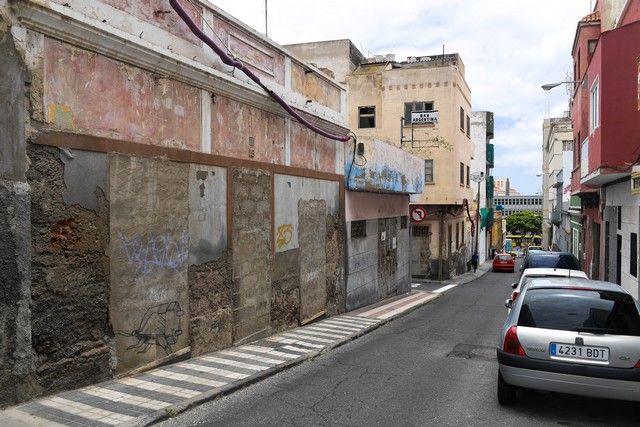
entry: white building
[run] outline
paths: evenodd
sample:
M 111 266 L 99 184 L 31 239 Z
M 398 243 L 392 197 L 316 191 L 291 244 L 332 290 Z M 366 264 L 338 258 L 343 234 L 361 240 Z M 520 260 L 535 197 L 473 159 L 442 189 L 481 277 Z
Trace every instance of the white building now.
M 493 145 L 489 143 L 493 137 L 493 113 L 486 111 L 477 111 L 471 113 L 471 138 L 474 145 L 474 155 L 471 164 L 471 169 L 472 173 L 476 173 L 480 172 L 484 173 L 484 179 L 480 184 L 472 183 L 473 195 L 477 205 L 478 197 L 478 189 L 480 192 L 479 205 L 478 209 L 487 211 L 493 208 L 493 201 L 487 198 L 487 187 L 486 183 L 491 174 L 491 170 L 493 167 Z M 478 239 L 478 245 L 477 245 L 480 263 L 484 262 L 490 255 L 491 237 L 490 239 L 491 227 L 487 226 L 477 231 Z
M 568 216 L 570 188 L 564 196 L 564 189 L 570 180 L 572 165 L 572 155 L 573 133 L 570 118 L 560 117 L 562 118 L 548 118 L 543 121 L 543 185 L 542 212 L 543 216 L 542 243 L 543 247 L 550 249 L 567 250 L 566 242 L 568 242 L 569 227 L 564 227 L 562 223 L 563 212 Z

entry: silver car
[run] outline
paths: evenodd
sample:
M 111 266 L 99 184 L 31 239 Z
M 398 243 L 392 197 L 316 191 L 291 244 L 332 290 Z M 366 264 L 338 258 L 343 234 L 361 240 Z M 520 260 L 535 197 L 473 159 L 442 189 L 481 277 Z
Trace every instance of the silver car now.
M 515 404 L 518 387 L 602 398 L 640 401 L 640 307 L 633 297 L 616 284 L 577 278 L 541 278 L 532 278 L 514 303 L 511 311 L 502 329 L 497 353 L 499 365 L 497 395 L 501 404 Z

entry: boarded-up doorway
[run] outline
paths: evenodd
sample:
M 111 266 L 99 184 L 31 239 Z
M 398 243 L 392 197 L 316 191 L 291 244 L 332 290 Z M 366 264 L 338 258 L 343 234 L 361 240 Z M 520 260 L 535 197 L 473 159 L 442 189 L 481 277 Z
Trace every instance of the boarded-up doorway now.
M 397 291 L 396 275 L 397 265 L 397 218 L 378 219 L 378 294 L 380 299 L 384 298 L 390 295 L 395 295 Z
M 300 200 L 298 205 L 299 225 L 299 236 L 298 234 L 300 252 L 299 256 L 300 264 L 300 317 L 302 325 L 326 313 L 326 302 L 327 298 L 326 287 L 326 254 L 325 250 L 326 230 L 326 202 L 322 200 Z

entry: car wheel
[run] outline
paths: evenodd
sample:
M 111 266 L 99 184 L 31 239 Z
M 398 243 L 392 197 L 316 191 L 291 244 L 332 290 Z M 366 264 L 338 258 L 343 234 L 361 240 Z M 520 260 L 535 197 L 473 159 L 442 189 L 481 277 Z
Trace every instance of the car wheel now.
M 499 403 L 503 405 L 512 405 L 516 403 L 516 399 L 517 387 L 513 386 L 506 383 L 503 378 L 501 372 L 499 372 L 498 377 L 497 394 Z

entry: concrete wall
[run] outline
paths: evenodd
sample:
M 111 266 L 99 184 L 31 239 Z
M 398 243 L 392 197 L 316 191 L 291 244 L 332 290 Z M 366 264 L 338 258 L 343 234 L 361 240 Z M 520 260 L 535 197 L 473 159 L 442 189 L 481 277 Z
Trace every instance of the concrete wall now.
M 400 193 L 421 194 L 424 190 L 424 161 L 419 157 L 410 154 L 398 148 L 379 140 L 365 137 L 358 139 L 357 144 L 364 144 L 364 155 L 354 154 L 353 144 L 345 145 L 345 162 L 344 171 L 346 187 L 353 190 Z
M 408 211 L 408 195 L 385 194 L 351 191 L 347 191 L 346 196 L 347 227 L 346 231 L 347 253 L 346 304 L 348 310 L 371 304 L 392 295 L 408 292 L 410 288 L 409 266 L 410 250 Z M 366 225 L 366 237 L 351 237 L 351 227 L 354 221 L 364 221 Z M 401 217 L 405 217 L 405 228 L 401 227 Z
M 306 61 L 314 64 L 321 69 L 327 70 L 334 79 L 342 84 L 346 84 L 346 76 L 356 69 L 358 65 L 365 61 L 364 57 L 350 40 L 346 39 L 316 42 L 285 45 L 285 47 L 294 54 Z

